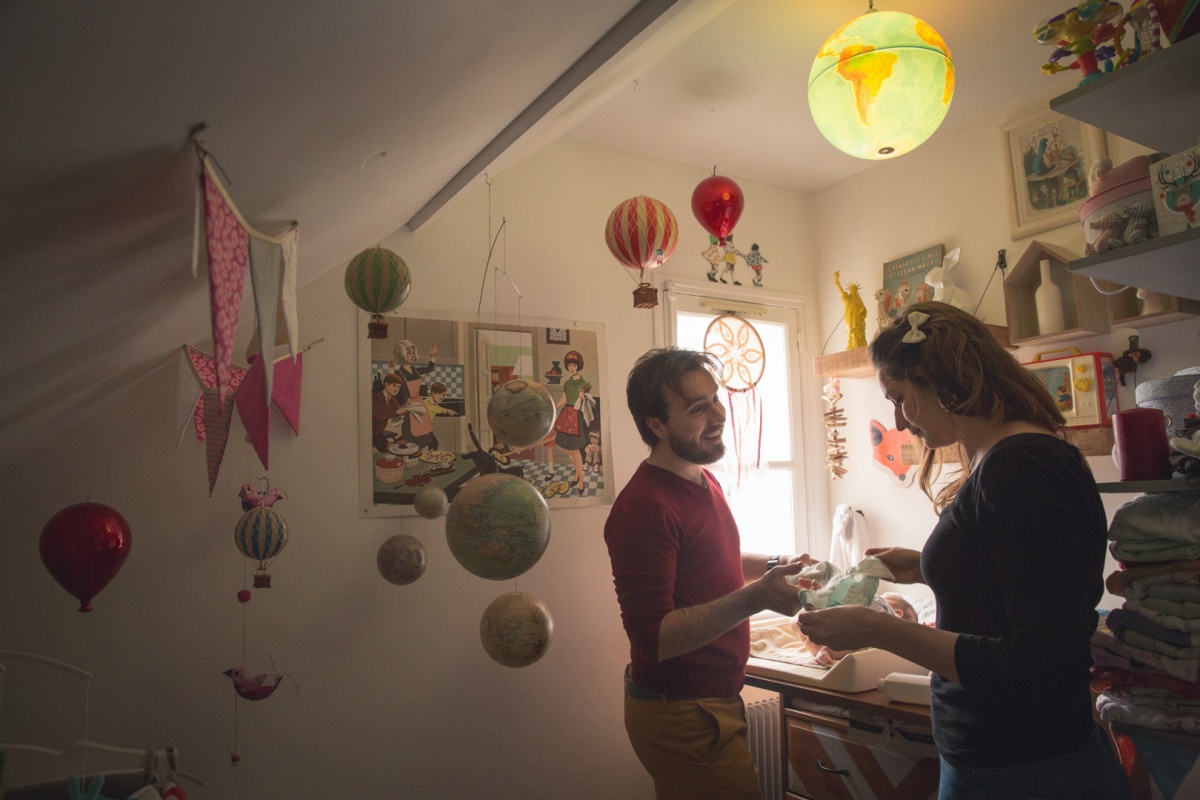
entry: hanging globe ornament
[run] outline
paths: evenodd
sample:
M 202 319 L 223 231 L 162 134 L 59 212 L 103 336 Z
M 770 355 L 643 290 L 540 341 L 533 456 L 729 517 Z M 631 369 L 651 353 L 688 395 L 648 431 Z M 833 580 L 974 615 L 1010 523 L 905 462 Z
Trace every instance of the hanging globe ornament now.
M 500 386 L 489 399 L 487 410 L 487 420 L 496 441 L 518 449 L 541 443 L 550 433 L 556 416 L 556 406 L 547 389 L 539 383 L 522 379 L 513 379 Z
M 235 527 L 234 538 L 236 546 L 248 558 L 256 562 L 257 568 L 253 581 L 254 588 L 271 588 L 271 577 L 267 570 L 267 562 L 278 554 L 286 546 L 288 538 L 288 528 L 285 520 L 274 508 L 263 506 L 253 508 L 243 514 Z
M 131 532 L 128 524 L 119 512 L 103 504 L 86 502 L 69 506 L 56 513 L 44 526 L 39 542 L 39 552 L 44 565 L 57 582 L 80 602 L 79 613 L 92 612 L 91 601 L 116 575 L 129 555 L 131 544 Z
M 638 285 L 634 292 L 634 308 L 654 308 L 657 304 L 657 292 L 645 278 L 645 271 L 661 266 L 673 253 L 678 241 L 678 224 L 674 215 L 666 205 L 655 198 L 639 195 L 617 205 L 609 215 L 605 228 L 605 241 L 611 253 L 622 265 L 639 272 Z
M 493 473 L 475 477 L 458 490 L 448 508 L 445 525 L 447 542 L 452 554 L 464 568 L 478 577 L 494 580 L 507 580 L 521 575 L 536 564 L 548 546 L 551 527 L 549 509 L 545 499 L 528 481 L 506 473 Z
M 808 97 L 812 117 L 823 136 L 838 149 L 857 158 L 879 160 L 900 156 L 916 148 L 937 130 L 947 113 L 953 95 L 955 79 L 954 66 L 948 49 L 938 32 L 920 19 L 904 13 L 874 10 L 873 3 L 868 12 L 836 30 L 820 48 L 810 71 Z
M 445 514 L 448 504 L 448 499 L 446 493 L 439 486 L 429 485 L 422 488 L 415 494 L 413 502 L 414 509 L 418 515 L 426 519 L 435 519 Z
M 397 585 L 408 585 L 419 579 L 425 572 L 427 561 L 427 553 L 421 541 L 410 535 L 398 534 L 386 539 L 377 552 L 377 567 L 382 577 L 390 583 Z
M 739 185 L 728 177 L 716 175 L 714 167 L 714 174 L 700 182 L 693 191 L 691 202 L 693 213 L 700 224 L 709 234 L 718 238 L 718 244 L 723 247 L 738 221 L 742 213 L 744 205 L 744 195 Z
M 411 288 L 411 277 L 406 263 L 394 252 L 377 245 L 361 252 L 350 260 L 345 272 L 344 282 L 346 293 L 354 304 L 372 315 L 368 324 L 368 339 L 386 339 L 388 334 L 388 325 L 383 315 L 395 309 L 405 302 Z
M 525 592 L 515 591 L 501 596 L 492 601 L 483 613 L 480 624 L 480 638 L 485 650 L 492 659 L 501 665 L 512 668 L 526 667 L 538 661 L 548 650 L 553 634 L 553 620 L 545 603 L 536 597 Z

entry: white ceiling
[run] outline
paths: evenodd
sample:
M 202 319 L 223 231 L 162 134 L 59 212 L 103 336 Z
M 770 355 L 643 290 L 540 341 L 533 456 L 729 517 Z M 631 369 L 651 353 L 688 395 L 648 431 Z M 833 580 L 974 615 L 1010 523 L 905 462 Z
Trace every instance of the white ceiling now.
M 190 275 L 194 156 L 187 141 L 193 125 L 208 125 L 200 136 L 225 171 L 240 209 L 262 230 L 287 220 L 301 221 L 301 286 L 407 223 L 416 229 L 487 169 L 497 170 L 564 133 L 805 191 L 817 191 L 872 165 L 840 153 L 821 138 L 808 114 L 804 91 L 813 54 L 832 30 L 866 10 L 866 0 L 394 0 L 194 1 L 9 0 L 0 4 L 0 426 L 0 459 L 8 460 L 27 441 L 170 358 L 180 344 L 208 338 L 207 287 Z M 1063 1 L 880 0 L 879 8 L 908 11 L 940 31 L 955 58 L 957 87 L 944 132 L 1048 86 L 1038 67 L 1048 54 L 1030 36 L 1035 23 L 1060 10 Z

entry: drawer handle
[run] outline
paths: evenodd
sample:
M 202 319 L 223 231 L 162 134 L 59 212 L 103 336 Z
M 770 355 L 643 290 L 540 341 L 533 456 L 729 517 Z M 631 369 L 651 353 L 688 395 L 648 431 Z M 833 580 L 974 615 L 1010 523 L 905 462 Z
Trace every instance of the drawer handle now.
M 838 769 L 825 766 L 819 758 L 816 761 L 816 765 L 821 771 L 846 777 L 850 774 L 848 769 Z

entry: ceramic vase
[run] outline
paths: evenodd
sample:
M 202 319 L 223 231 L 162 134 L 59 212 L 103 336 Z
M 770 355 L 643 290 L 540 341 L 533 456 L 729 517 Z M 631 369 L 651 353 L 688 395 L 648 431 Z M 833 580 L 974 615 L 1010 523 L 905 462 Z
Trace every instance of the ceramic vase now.
M 1041 282 L 1035 292 L 1035 304 L 1040 336 L 1054 333 L 1064 330 L 1065 326 L 1061 291 L 1053 281 L 1051 274 L 1050 260 L 1041 260 L 1039 264 L 1041 276 Z

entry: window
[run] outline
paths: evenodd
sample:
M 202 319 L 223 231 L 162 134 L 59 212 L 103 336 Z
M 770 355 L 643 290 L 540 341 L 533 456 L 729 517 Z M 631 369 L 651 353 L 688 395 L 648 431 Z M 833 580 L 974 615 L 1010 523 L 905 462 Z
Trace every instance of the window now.
M 719 477 L 739 527 L 743 550 L 769 554 L 803 552 L 811 550 L 807 534 L 809 513 L 806 500 L 802 434 L 798 334 L 800 328 L 799 307 L 708 297 L 678 285 L 668 286 L 665 296 L 666 337 L 670 343 L 696 350 L 704 349 L 704 336 L 712 320 L 732 310 L 750 321 L 762 339 L 766 358 L 763 376 L 755 390 L 761 403 L 761 436 L 747 440 L 743 449 L 750 465 L 739 478 L 737 461 L 733 446 L 735 430 L 744 413 L 745 398 L 726 396 L 725 458 L 709 468 Z M 759 468 L 753 468 L 754 452 L 761 446 Z

